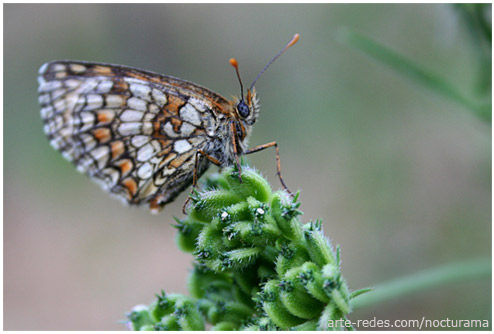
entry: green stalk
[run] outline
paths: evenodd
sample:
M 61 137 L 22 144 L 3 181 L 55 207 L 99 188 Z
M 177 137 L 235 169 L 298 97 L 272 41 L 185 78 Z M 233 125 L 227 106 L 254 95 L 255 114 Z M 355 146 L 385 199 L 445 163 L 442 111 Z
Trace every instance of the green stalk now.
M 491 276 L 492 269 L 490 259 L 478 259 L 473 261 L 469 261 L 450 264 L 400 278 L 376 285 L 372 291 L 361 295 L 352 300 L 351 304 L 353 309 L 371 306 L 378 303 L 398 298 L 421 291 L 440 286 L 442 286 L 456 282 Z

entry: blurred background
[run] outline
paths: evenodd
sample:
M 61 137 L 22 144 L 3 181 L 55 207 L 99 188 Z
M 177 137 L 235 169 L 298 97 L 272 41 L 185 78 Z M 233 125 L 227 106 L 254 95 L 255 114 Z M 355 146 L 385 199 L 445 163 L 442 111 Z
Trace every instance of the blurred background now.
M 340 33 L 346 29 L 367 36 L 440 77 L 471 101 L 489 106 L 491 96 L 490 43 L 487 50 L 469 24 L 465 9 L 445 4 L 435 5 L 279 5 L 175 4 L 135 5 L 5 4 L 4 9 L 4 329 L 9 330 L 112 330 L 125 329 L 119 322 L 135 304 L 149 303 L 160 290 L 186 293 L 186 278 L 193 258 L 175 248 L 174 216 L 181 217 L 185 193 L 158 215 L 153 217 L 146 208 L 128 208 L 109 196 L 51 148 L 43 133 L 37 100 L 37 70 L 45 62 L 58 59 L 74 59 L 122 64 L 179 77 L 202 85 L 228 98 L 239 93 L 237 78 L 227 59 L 236 56 L 246 86 L 269 60 L 297 31 L 301 36 L 299 43 L 280 58 L 255 84 L 263 106 L 252 136 L 251 147 L 274 140 L 279 143 L 284 179 L 292 190 L 301 189 L 302 221 L 323 218 L 326 235 L 342 249 L 342 268 L 350 288 L 354 290 L 456 261 L 491 257 L 491 126 L 487 116 L 480 117 L 466 104 L 433 90 L 367 54 Z M 353 312 L 349 319 L 465 319 L 491 319 L 491 280 L 487 278 L 446 286 Z M 250 155 L 249 162 L 264 173 L 275 188 L 281 186 L 277 181 L 274 150 Z M 490 31 L 490 7 L 486 8 L 488 27 Z

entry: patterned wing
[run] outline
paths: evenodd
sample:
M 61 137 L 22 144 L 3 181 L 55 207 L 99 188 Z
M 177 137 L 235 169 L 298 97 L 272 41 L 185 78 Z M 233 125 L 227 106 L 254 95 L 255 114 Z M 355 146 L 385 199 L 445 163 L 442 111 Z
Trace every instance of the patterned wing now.
M 61 61 L 44 64 L 39 70 L 39 99 L 45 132 L 54 148 L 60 151 L 64 157 L 75 164 L 78 171 L 85 173 L 107 190 L 130 204 L 150 203 L 153 208 L 158 208 L 171 201 L 191 183 L 194 167 L 194 153 L 208 144 L 208 134 L 215 130 L 216 111 L 226 100 L 202 87 L 182 80 L 120 66 L 82 62 Z M 199 173 L 207 169 L 207 162 L 201 162 Z

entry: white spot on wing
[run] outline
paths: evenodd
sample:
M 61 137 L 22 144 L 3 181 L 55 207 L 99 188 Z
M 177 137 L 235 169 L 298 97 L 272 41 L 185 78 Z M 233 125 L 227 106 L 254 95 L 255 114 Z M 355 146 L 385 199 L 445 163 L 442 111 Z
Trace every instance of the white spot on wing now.
M 206 109 L 207 111 L 207 105 L 202 101 L 196 98 L 193 98 L 193 97 L 189 99 L 188 102 L 189 103 L 196 109 L 201 112 L 204 112 Z
M 65 110 L 66 105 L 65 100 L 61 99 L 60 99 L 56 101 L 55 102 L 53 105 L 54 107 L 57 112 L 61 112 Z
M 64 82 L 64 84 L 65 86 L 70 89 L 74 89 L 78 87 L 79 86 L 81 82 L 79 80 L 73 79 L 69 79 Z
M 87 134 L 81 134 L 80 137 L 81 141 L 83 142 L 86 150 L 92 150 L 97 144 L 96 140 L 91 135 Z
M 66 70 L 66 66 L 63 64 L 54 64 L 52 68 L 53 71 L 55 72 L 64 71 Z
M 105 168 L 102 172 L 106 177 L 105 176 L 105 180 L 110 188 L 116 185 L 118 181 L 119 177 L 119 173 L 113 168 Z
M 120 116 L 120 120 L 123 122 L 133 122 L 140 121 L 143 117 L 144 113 L 140 111 L 132 110 L 128 109 L 123 112 L 122 113 Z
M 86 67 L 80 64 L 71 64 L 70 67 L 71 71 L 75 72 L 76 73 L 81 73 L 85 71 L 86 69 Z
M 147 179 L 151 177 L 152 175 L 152 168 L 151 164 L 147 163 L 145 163 L 138 169 L 137 174 L 141 179 Z
M 141 127 L 142 123 L 136 122 L 127 122 L 119 125 L 118 130 L 119 134 L 123 136 L 127 136 L 139 134 L 141 133 Z
M 44 74 L 48 66 L 48 63 L 44 63 L 46 64 L 43 64 L 40 68 L 38 72 L 40 75 Z
M 149 142 L 149 137 L 147 136 L 134 136 L 131 141 L 132 145 L 137 148 L 141 147 L 142 146 L 148 142 Z
M 83 132 L 87 130 L 92 127 L 93 127 L 95 118 L 93 114 L 89 112 L 81 112 L 80 115 L 80 121 L 82 125 L 80 132 Z
M 167 100 L 166 95 L 162 92 L 155 88 L 153 88 L 152 91 L 152 95 L 157 104 L 160 108 L 164 106 L 167 102 Z
M 117 95 L 107 95 L 105 100 L 106 102 L 106 107 L 111 108 L 117 108 L 122 106 L 124 102 L 124 100 L 121 96 Z
M 153 132 L 153 123 L 151 122 L 144 122 L 142 125 L 142 132 L 140 133 L 147 135 L 151 135 Z
M 166 122 L 163 129 L 166 135 L 170 138 L 174 138 L 178 136 L 178 134 L 174 132 L 173 128 L 173 124 L 172 126 L 171 122 Z
M 196 128 L 195 126 L 189 123 L 183 122 L 181 128 L 180 128 L 182 136 L 188 136 L 192 134 Z
M 53 114 L 53 108 L 51 106 L 47 106 L 41 109 L 41 117 L 44 119 L 50 118 Z
M 173 174 L 176 170 L 176 168 L 165 168 L 162 173 L 163 176 L 165 176 Z
M 86 99 L 87 103 L 86 108 L 91 110 L 93 109 L 100 108 L 103 104 L 103 99 L 101 95 L 95 94 L 89 94 Z
M 63 82 L 56 80 L 53 81 L 47 81 L 49 82 L 43 81 L 43 82 L 39 88 L 39 91 L 42 92 L 47 92 L 61 87 Z
M 198 112 L 191 104 L 187 103 L 185 106 L 180 109 L 180 116 L 182 120 L 193 124 L 200 127 L 201 123 L 200 116 Z
M 112 88 L 113 86 L 113 82 L 109 80 L 105 80 L 99 83 L 97 88 L 98 92 L 104 94 L 104 93 L 108 93 Z
M 108 146 L 100 146 L 91 151 L 91 155 L 96 161 L 99 169 L 102 169 L 106 164 L 108 160 L 109 156 L 110 150 Z
M 41 104 L 48 104 L 50 100 L 49 94 L 40 94 L 38 98 L 38 102 Z
M 129 107 L 129 108 L 142 111 L 147 111 L 146 102 L 140 99 L 133 97 L 131 98 L 127 100 L 127 104 Z
M 140 84 L 135 83 L 131 83 L 129 88 L 133 95 L 138 98 L 143 100 L 150 101 L 150 96 L 151 88 L 148 86 Z
M 54 90 L 52 93 L 52 100 L 55 100 L 64 95 L 67 91 L 65 88 L 61 88 Z
M 188 141 L 186 140 L 179 140 L 174 143 L 174 151 L 180 154 L 184 153 L 192 149 L 192 147 Z
M 148 143 L 139 149 L 137 153 L 137 160 L 140 161 L 146 161 L 148 160 L 154 155 L 155 151 L 153 147 L 150 143 Z

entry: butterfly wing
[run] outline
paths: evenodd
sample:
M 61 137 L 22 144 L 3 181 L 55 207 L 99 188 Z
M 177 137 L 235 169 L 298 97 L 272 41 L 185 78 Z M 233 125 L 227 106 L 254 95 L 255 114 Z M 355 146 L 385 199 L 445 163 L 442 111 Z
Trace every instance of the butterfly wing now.
M 160 206 L 170 202 L 191 183 L 194 167 L 194 155 L 197 150 L 205 148 L 216 126 L 216 115 L 228 107 L 228 102 L 220 96 L 200 86 L 178 79 L 122 66 L 83 62 L 59 61 L 42 65 L 39 74 L 39 99 L 45 132 L 54 148 L 60 151 L 66 159 L 73 162 L 79 171 L 88 175 L 105 189 L 130 204 L 148 203 L 159 196 Z M 207 167 L 207 161 L 202 161 L 197 172 L 202 173 Z

